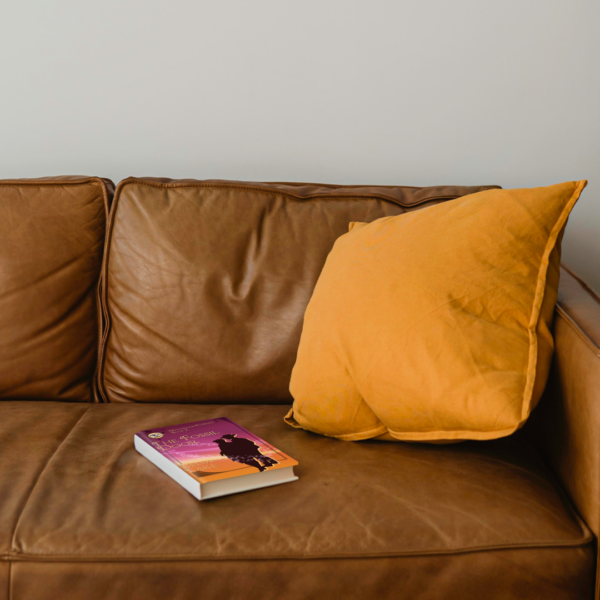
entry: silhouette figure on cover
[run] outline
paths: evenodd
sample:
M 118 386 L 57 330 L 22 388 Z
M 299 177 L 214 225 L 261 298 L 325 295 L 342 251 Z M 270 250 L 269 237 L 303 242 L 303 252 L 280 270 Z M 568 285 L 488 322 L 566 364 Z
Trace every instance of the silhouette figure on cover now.
M 212 440 L 220 447 L 220 455 L 228 458 L 233 461 L 247 465 L 256 468 L 261 472 L 266 470 L 266 468 L 278 464 L 278 461 L 262 454 L 258 445 L 246 438 L 237 438 L 236 434 L 226 434 L 216 440 Z

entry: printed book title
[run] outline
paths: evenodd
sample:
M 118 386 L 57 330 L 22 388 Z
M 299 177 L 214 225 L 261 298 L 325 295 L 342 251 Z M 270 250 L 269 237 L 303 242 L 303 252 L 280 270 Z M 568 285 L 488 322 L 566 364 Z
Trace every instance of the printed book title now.
M 170 450 L 181 447 L 188 446 L 195 446 L 198 439 L 208 436 L 218 436 L 219 434 L 213 431 L 209 431 L 192 435 L 184 435 L 179 438 L 180 439 L 170 440 L 153 441 L 151 444 L 165 450 Z

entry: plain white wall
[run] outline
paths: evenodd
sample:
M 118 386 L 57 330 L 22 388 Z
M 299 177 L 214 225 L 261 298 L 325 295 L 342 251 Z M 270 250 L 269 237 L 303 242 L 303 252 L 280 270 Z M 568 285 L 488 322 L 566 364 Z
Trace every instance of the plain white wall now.
M 505 187 L 539 186 L 585 177 L 591 182 L 571 217 L 564 244 L 564 260 L 600 290 L 600 3 L 596 0 L 424 0 L 396 1 L 178 0 L 45 0 L 20 0 L 0 7 L 0 177 L 23 177 L 70 173 L 106 175 L 116 181 L 129 175 L 423 185 L 497 183 Z

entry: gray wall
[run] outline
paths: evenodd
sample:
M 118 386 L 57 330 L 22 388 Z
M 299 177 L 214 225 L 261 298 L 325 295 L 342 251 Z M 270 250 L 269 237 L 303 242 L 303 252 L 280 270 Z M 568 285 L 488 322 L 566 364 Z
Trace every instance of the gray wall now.
M 497 183 L 505 187 L 537 186 L 586 177 L 591 182 L 571 217 L 564 244 L 564 260 L 600 290 L 600 3 L 596 0 L 423 0 L 397 1 L 181 0 L 56 0 L 5 2 L 0 9 L 0 177 L 22 177 L 69 173 L 98 174 L 118 180 L 129 175 L 425 185 L 444 183 L 482 184 Z

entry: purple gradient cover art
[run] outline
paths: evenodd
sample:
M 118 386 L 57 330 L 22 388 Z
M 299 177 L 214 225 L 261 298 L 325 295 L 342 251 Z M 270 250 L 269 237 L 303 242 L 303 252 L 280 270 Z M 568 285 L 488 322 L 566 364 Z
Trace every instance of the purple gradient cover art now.
M 146 430 L 135 434 L 201 483 L 279 468 L 292 466 L 298 464 L 295 460 L 229 419 L 223 417 L 201 421 Z

